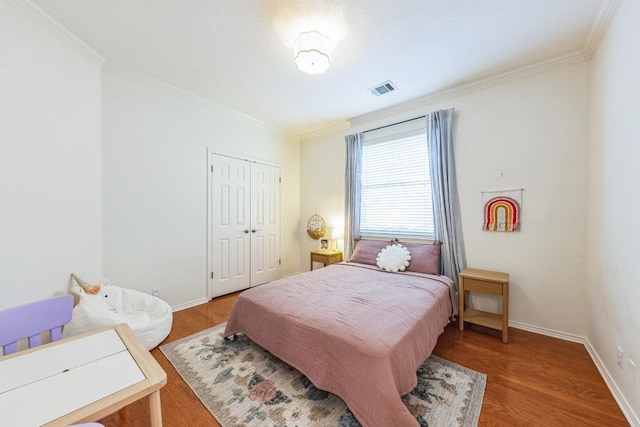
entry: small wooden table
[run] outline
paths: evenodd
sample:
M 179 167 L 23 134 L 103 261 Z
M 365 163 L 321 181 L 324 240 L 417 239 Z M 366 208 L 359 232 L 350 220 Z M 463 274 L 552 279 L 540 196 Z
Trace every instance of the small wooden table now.
M 140 341 L 127 324 L 119 324 L 19 352 L 0 358 L 0 426 L 62 426 L 99 420 L 144 397 L 149 395 L 151 426 L 158 427 L 162 426 L 160 388 L 166 384 L 166 374 Z
M 343 255 L 341 251 L 311 251 L 310 256 L 310 270 L 313 270 L 313 263 L 316 262 L 323 263 L 324 266 L 332 264 L 341 262 L 343 259 Z
M 460 272 L 459 279 L 459 330 L 464 331 L 464 322 L 467 322 L 502 331 L 502 343 L 508 343 L 509 282 L 509 274 L 500 272 L 468 268 L 466 268 Z M 491 313 L 475 309 L 469 307 L 469 292 L 475 292 L 499 296 L 502 298 L 502 314 Z

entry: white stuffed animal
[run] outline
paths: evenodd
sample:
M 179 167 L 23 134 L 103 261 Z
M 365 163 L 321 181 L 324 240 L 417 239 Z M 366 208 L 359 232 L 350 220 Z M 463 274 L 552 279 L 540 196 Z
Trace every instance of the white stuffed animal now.
M 68 337 L 100 328 L 126 322 L 140 339 L 147 349 L 151 349 L 158 345 L 170 332 L 172 324 L 172 311 L 170 306 L 164 301 L 159 298 L 134 290 L 111 285 L 105 280 L 93 286 L 76 277 L 74 278 L 79 284 L 70 288 L 71 292 L 77 297 L 78 303 L 74 308 L 71 321 L 63 327 L 63 337 Z

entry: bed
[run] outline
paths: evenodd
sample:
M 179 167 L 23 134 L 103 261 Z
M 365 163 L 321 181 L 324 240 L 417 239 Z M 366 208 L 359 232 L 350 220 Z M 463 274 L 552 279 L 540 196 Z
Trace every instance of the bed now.
M 456 312 L 455 290 L 452 281 L 444 276 L 411 271 L 393 273 L 381 270 L 377 266 L 355 262 L 353 256 L 350 261 L 331 265 L 321 269 L 284 278 L 243 292 L 238 298 L 233 308 L 224 333 L 227 338 L 241 332 L 277 357 L 302 372 L 316 387 L 333 393 L 342 398 L 358 420 L 366 427 L 387 426 L 418 426 L 417 422 L 400 398 L 411 391 L 417 384 L 416 371 L 431 353 L 439 336 Z

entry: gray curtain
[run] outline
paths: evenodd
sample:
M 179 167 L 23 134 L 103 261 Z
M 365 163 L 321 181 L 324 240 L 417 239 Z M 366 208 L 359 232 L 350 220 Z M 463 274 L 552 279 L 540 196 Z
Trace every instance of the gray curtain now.
M 362 134 L 358 133 L 345 136 L 346 150 L 345 196 L 345 215 L 344 246 L 344 255 L 347 261 L 350 257 L 354 248 L 356 239 L 359 239 L 360 219 L 360 184 L 362 148 Z
M 458 193 L 457 189 L 452 132 L 452 125 L 454 109 L 436 111 L 426 115 L 427 127 L 427 140 L 430 159 L 430 171 L 433 193 L 433 203 L 436 239 L 442 241 L 441 264 L 441 273 L 453 279 L 457 286 L 459 273 L 466 265 L 466 258 L 463 237 Z

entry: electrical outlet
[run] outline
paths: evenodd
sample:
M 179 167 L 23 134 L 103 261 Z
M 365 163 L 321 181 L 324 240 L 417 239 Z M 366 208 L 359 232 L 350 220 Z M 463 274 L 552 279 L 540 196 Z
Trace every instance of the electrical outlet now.
M 617 362 L 618 366 L 622 368 L 623 366 L 623 362 L 624 352 L 622 348 L 618 346 L 617 351 Z
M 152 296 L 159 297 L 160 293 L 160 292 L 159 288 L 152 288 L 151 292 Z M 619 358 L 621 357 L 620 355 Z

